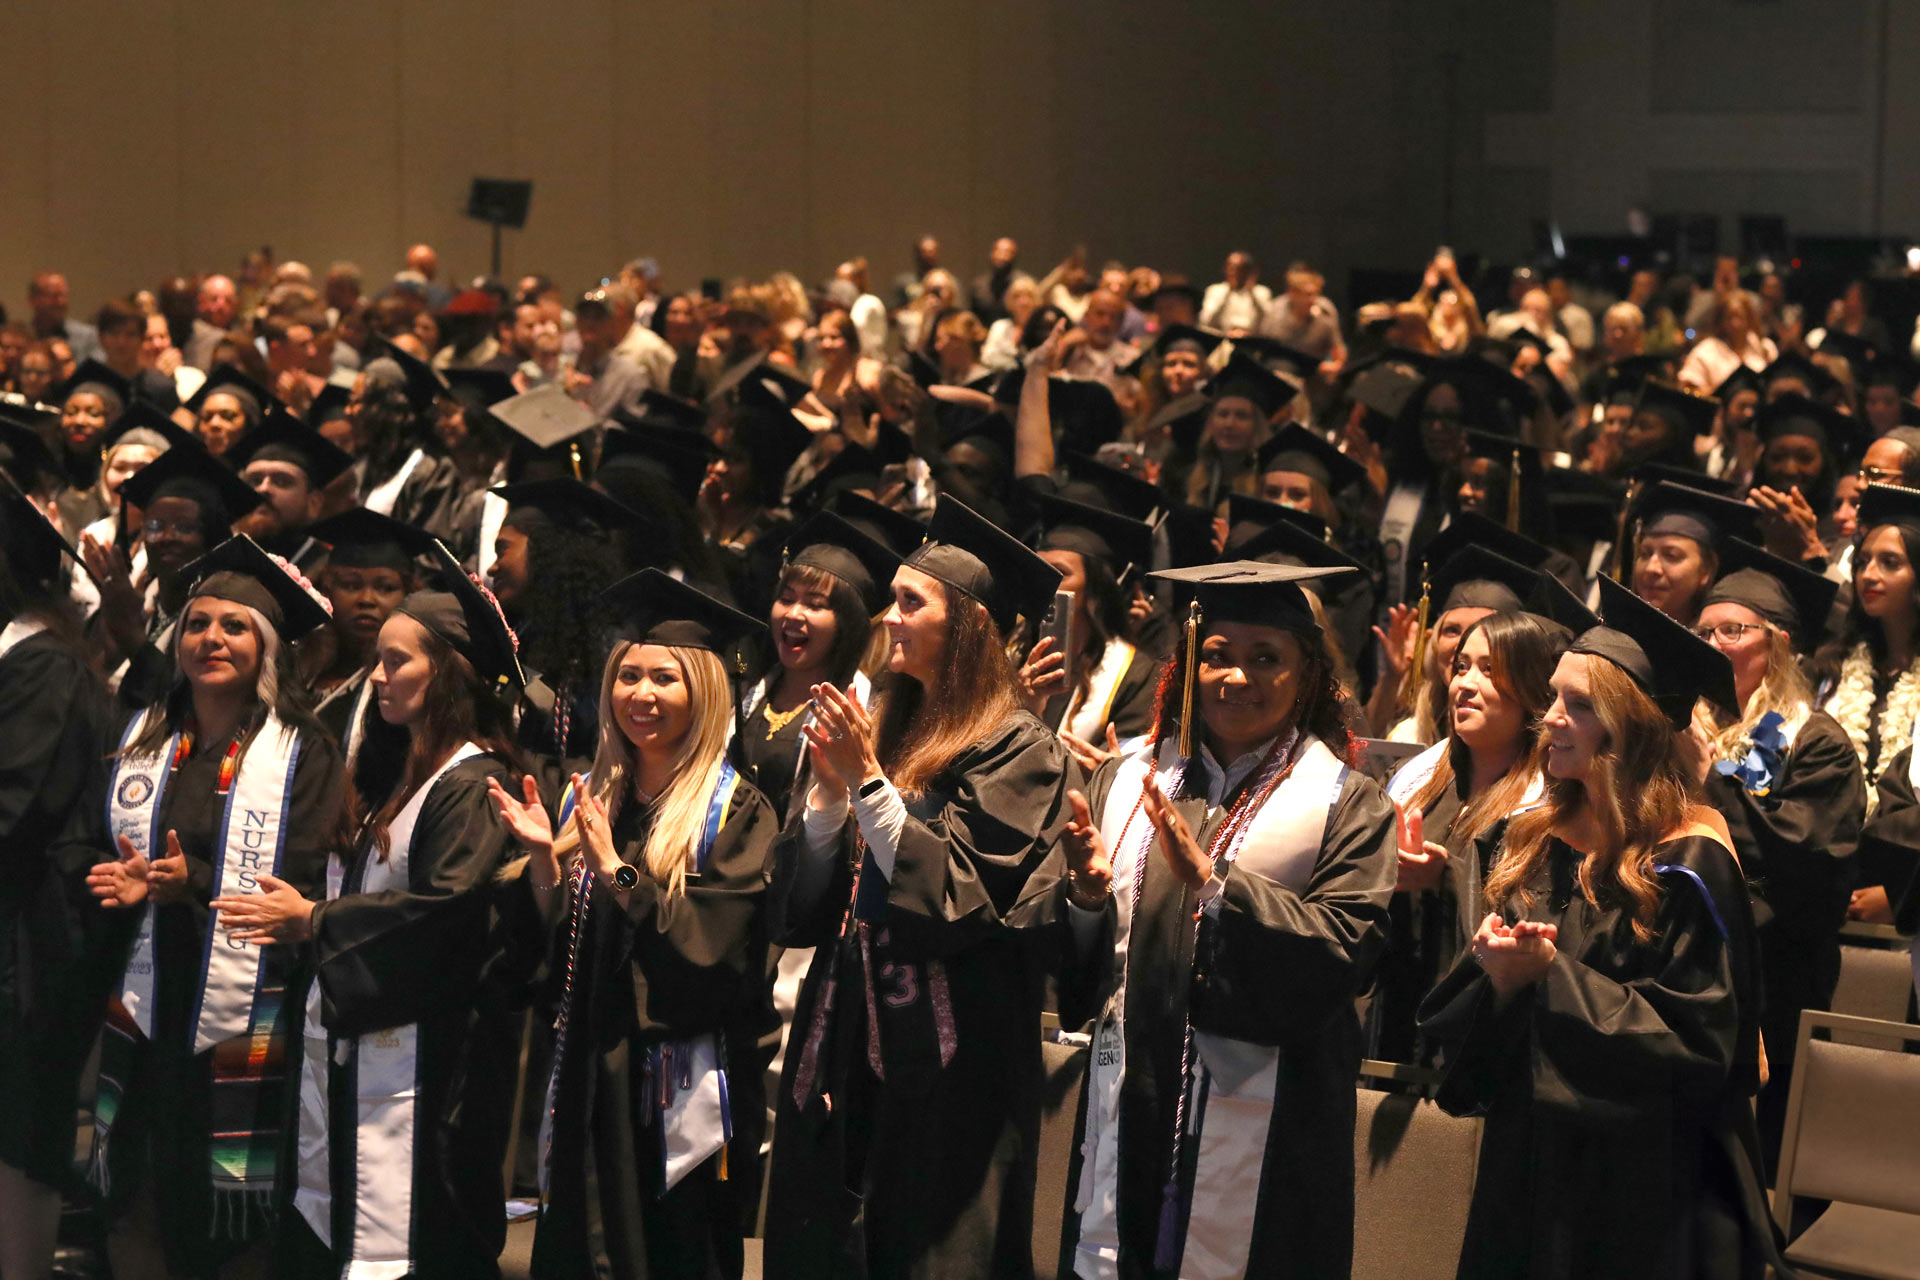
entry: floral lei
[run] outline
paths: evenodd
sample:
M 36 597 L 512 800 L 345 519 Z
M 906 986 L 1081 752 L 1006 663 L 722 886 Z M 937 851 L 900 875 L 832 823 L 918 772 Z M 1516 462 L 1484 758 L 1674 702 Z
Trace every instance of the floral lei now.
M 1846 656 L 1836 688 L 1824 708 L 1843 728 L 1864 766 L 1874 701 L 1872 656 L 1867 644 L 1856 644 Z M 1880 722 L 1879 747 L 1875 765 L 1867 779 L 1869 813 L 1873 809 L 1877 781 L 1890 762 L 1911 744 L 1916 713 L 1920 713 L 1920 659 L 1900 674 L 1888 696 Z

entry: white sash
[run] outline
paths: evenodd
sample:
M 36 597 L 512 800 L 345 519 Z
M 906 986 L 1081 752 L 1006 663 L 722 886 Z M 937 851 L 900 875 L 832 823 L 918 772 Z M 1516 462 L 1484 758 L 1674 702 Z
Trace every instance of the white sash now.
M 1407 761 L 1388 783 L 1387 793 L 1397 805 L 1407 805 L 1428 783 L 1446 756 L 1450 739 L 1443 739 Z M 1544 800 L 1544 783 L 1541 774 L 1535 773 L 1509 816 L 1514 816 L 1536 807 Z
M 1407 577 L 1411 535 L 1423 503 L 1425 486 L 1403 483 L 1393 488 L 1388 497 L 1382 520 L 1380 536 L 1385 553 L 1387 574 L 1387 600 L 1396 603 L 1407 598 Z
M 495 544 L 509 506 L 508 500 L 490 491 L 483 495 L 476 566 L 478 574 L 484 578 L 489 577 L 496 553 Z
M 351 679 L 333 690 L 315 707 L 316 711 L 334 701 L 349 687 L 355 690 L 353 703 L 342 744 L 345 770 L 350 776 L 357 760 L 357 753 L 362 740 L 364 718 L 374 693 L 374 688 L 369 677 L 370 668 L 357 676 L 357 684 Z
M 245 751 L 231 785 L 214 848 L 212 895 L 260 895 L 259 874 L 280 872 L 293 775 L 300 750 L 298 732 L 270 714 Z M 209 921 L 194 1016 L 196 1054 L 250 1031 L 265 949 L 236 940 L 221 929 L 217 917 Z M 137 850 L 150 860 L 165 853 L 158 822 L 161 796 L 179 740 L 176 734 L 158 756 L 121 757 L 109 785 L 109 836 L 127 835 Z M 151 1038 L 156 975 L 152 901 L 146 902 L 122 983 L 120 1001 L 143 1035 Z M 130 724 L 121 748 L 133 741 L 148 716 L 161 713 L 152 708 Z
M 1134 646 L 1115 636 L 1107 642 L 1099 663 L 1091 674 L 1086 696 L 1072 699 L 1058 728 L 1067 730 L 1086 741 L 1102 745 L 1102 731 L 1109 720 L 1121 681 L 1131 665 L 1135 652 Z
M 357 1108 L 353 1175 L 353 1238 L 342 1280 L 398 1280 L 412 1272 L 411 1237 L 418 1057 L 416 1025 L 411 1024 L 334 1042 L 333 1062 L 343 1066 L 357 1055 Z M 300 1079 L 295 1205 L 318 1237 L 331 1247 L 333 1186 L 330 1175 L 329 1036 L 321 1021 L 321 987 L 316 977 L 309 990 L 304 1031 L 305 1066 Z M 389 826 L 389 856 L 384 863 L 368 852 L 356 894 L 407 889 L 415 828 L 425 800 L 443 775 L 482 750 L 471 742 L 463 744 L 410 798 Z M 328 900 L 340 897 L 345 887 L 345 867 L 337 855 L 329 859 Z
M 0 660 L 4 658 L 17 645 L 45 630 L 45 623 L 36 619 L 15 618 L 0 630 Z
M 424 459 L 424 452 L 416 447 L 397 472 L 386 481 L 374 488 L 363 501 L 363 506 L 380 514 L 391 516 L 395 505 L 405 482 Z
M 1219 1122 L 1198 1129 L 1199 1157 L 1182 1276 L 1240 1276 L 1245 1268 L 1276 1081 L 1278 1050 L 1196 1031 L 1195 1044 L 1201 1062 L 1195 1089 L 1228 1103 Z M 1140 752 L 1120 765 L 1101 817 L 1101 837 L 1114 852 L 1112 887 L 1118 914 L 1114 952 L 1123 978 L 1096 1028 L 1087 1086 L 1086 1130 L 1079 1197 L 1080 1231 L 1074 1271 L 1086 1280 L 1108 1280 L 1118 1274 L 1119 1101 L 1125 1073 L 1125 978 L 1140 837 L 1138 801 L 1151 760 Z M 1236 865 L 1298 891 L 1305 887 L 1322 849 L 1328 817 L 1346 780 L 1347 768 L 1319 739 L 1308 737 L 1290 776 L 1269 796 L 1237 845 Z M 1157 773 L 1163 789 L 1170 787 L 1179 761 L 1175 744 L 1163 742 Z M 1218 1255 L 1225 1270 L 1205 1260 Z

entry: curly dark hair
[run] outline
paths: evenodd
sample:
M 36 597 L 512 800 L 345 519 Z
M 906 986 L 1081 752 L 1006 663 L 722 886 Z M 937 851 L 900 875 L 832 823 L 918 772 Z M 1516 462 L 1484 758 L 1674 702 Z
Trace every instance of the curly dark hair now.
M 537 509 L 516 507 L 508 514 L 507 523 L 527 534 L 527 586 L 514 612 L 523 621 L 521 660 L 529 671 L 537 672 L 556 693 L 582 679 L 597 685 L 604 660 L 603 647 L 618 621 L 617 611 L 597 600 L 606 587 L 628 575 L 626 557 L 616 537 L 574 529 L 548 521 Z
M 1318 738 L 1350 767 L 1357 767 L 1360 750 L 1360 713 L 1339 680 L 1338 665 L 1327 647 L 1323 634 L 1318 629 L 1284 628 L 1300 642 L 1304 667 L 1293 721 Z M 1177 644 L 1164 665 L 1157 690 L 1151 741 L 1156 752 L 1163 740 L 1179 733 L 1181 694 L 1185 676 L 1184 643 Z

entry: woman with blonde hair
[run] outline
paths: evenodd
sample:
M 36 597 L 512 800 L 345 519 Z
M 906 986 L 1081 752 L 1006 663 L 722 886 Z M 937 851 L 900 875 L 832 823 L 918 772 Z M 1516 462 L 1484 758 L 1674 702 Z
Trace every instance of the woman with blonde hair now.
M 1017 908 L 1067 819 L 1068 759 L 1055 734 L 1022 707 L 1008 645 L 1021 615 L 1039 616 L 1051 602 L 1061 574 L 1021 543 L 948 495 L 941 496 L 925 541 L 894 574 L 888 663 L 870 710 L 828 683 L 814 688 L 814 722 L 805 729 L 810 787 L 776 852 L 770 907 L 775 941 L 817 949 L 798 1003 L 780 1089 L 766 1236 L 767 1272 L 788 1277 L 1028 1274 L 1042 1079 L 1039 1032 L 1045 973 Z
M 516 796 L 494 783 L 493 802 L 528 853 L 515 933 L 549 940 L 557 1012 L 553 1068 L 544 1092 L 542 1175 L 545 1202 L 532 1253 L 534 1274 L 696 1278 L 740 1273 L 745 1202 L 759 1191 L 758 1161 L 764 1109 L 755 1050 L 764 1022 L 766 943 L 760 904 L 777 825 L 771 808 L 728 756 L 735 706 L 727 656 L 761 624 L 654 568 L 615 583 L 605 595 L 624 618 L 602 680 L 600 738 L 591 773 L 575 776 L 562 799 L 556 836 L 531 775 Z
M 1272 435 L 1271 419 L 1276 412 L 1294 398 L 1293 388 L 1242 352 L 1236 352 L 1218 377 L 1191 464 L 1175 492 L 1184 494 L 1185 501 L 1213 513 L 1233 492 L 1257 497 L 1261 489 L 1260 449 Z
M 1723 575 L 1709 589 L 1694 632 L 1724 653 L 1732 665 L 1740 713 L 1721 715 L 1695 710 L 1695 766 L 1708 800 L 1724 817 L 1742 868 L 1768 912 L 1758 931 L 1767 1008 L 1761 1026 L 1771 1074 L 1758 1099 L 1758 1118 L 1767 1169 L 1777 1158 L 1802 1008 L 1829 1009 L 1840 968 L 1840 933 L 1866 804 L 1862 768 L 1845 733 L 1831 717 L 1817 709 L 1798 654 L 1820 635 L 1839 584 L 1736 538 L 1722 552 Z
M 1751 1101 L 1761 1075 L 1757 941 L 1746 884 L 1717 812 L 1705 805 L 1682 738 L 1701 694 L 1726 711 L 1739 705 L 1727 658 L 1613 581 L 1601 579 L 1602 624 L 1583 630 L 1556 666 L 1536 760 L 1546 779 L 1545 804 L 1512 818 L 1485 888 L 1486 914 L 1465 951 L 1421 1007 L 1421 1031 L 1443 1042 L 1448 1066 L 1437 1099 L 1449 1112 L 1487 1117 L 1458 1274 L 1463 1277 L 1690 1275 L 1756 1277 L 1775 1254 L 1759 1175 Z
M 940 385 L 965 386 L 988 376 L 991 372 L 979 359 L 988 332 L 971 311 L 958 311 L 944 314 L 935 325 L 934 350 L 938 365 Z

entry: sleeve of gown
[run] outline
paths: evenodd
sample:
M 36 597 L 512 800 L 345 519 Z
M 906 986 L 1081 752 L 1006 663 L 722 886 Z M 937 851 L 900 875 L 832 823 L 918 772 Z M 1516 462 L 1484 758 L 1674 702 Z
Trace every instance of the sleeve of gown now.
M 1112 893 L 1099 913 L 1084 911 L 1068 903 L 1065 855 L 1057 843 L 1031 878 L 1011 918 L 1015 927 L 1046 934 L 1052 949 L 1052 968 L 1056 982 L 1055 998 L 1061 1027 L 1075 1030 L 1099 1015 L 1118 976 L 1113 962 L 1117 931 L 1117 899 Z M 1097 817 L 1103 812 L 1120 757 L 1103 762 L 1085 786 L 1090 811 Z
M 1467 1115 L 1480 1110 L 1522 1070 L 1528 1074 L 1533 1105 L 1550 1109 L 1562 1119 L 1598 1125 L 1645 1113 L 1649 1107 L 1706 1105 L 1724 1085 L 1740 1049 L 1733 953 L 1722 930 L 1723 913 L 1745 902 L 1743 895 L 1717 903 L 1692 876 L 1670 873 L 1661 875 L 1662 900 L 1652 941 L 1634 947 L 1630 976 L 1612 976 L 1562 950 L 1542 978 L 1496 1011 L 1490 982 L 1465 950 L 1427 999 L 1420 1012 L 1423 1031 L 1457 1046 L 1437 1100 L 1450 1112 Z
M 769 938 L 777 945 L 790 948 L 823 946 L 832 940 L 852 892 L 849 852 L 855 826 L 849 814 L 828 850 L 811 848 L 805 819 L 806 799 L 797 789 L 788 822 L 775 841 L 770 855 L 771 879 L 766 898 Z
M 645 974 L 649 1023 L 688 1030 L 717 1029 L 737 1010 L 741 990 L 748 982 L 765 980 L 752 946 L 768 880 L 771 851 L 779 830 L 770 805 L 757 791 L 742 786 L 747 803 L 731 812 L 706 872 L 688 880 L 684 896 L 663 898 L 654 879 L 644 873 L 629 900 L 628 911 L 634 922 L 633 961 Z
M 100 810 L 105 799 L 92 791 L 98 772 L 91 754 L 98 751 L 102 717 L 96 690 L 77 660 L 64 650 L 38 645 L 23 647 L 10 654 L 0 680 L 0 725 L 37 727 L 34 732 L 0 732 L 0 848 L 6 861 L 53 852 L 36 842 L 24 840 L 21 828 L 32 813 L 60 814 L 86 804 Z
M 1707 799 L 1727 818 L 1744 875 L 1754 881 L 1773 916 L 1796 934 L 1836 927 L 1845 906 L 1844 886 L 1861 832 L 1865 800 L 1863 775 L 1856 753 L 1840 728 L 1820 714 L 1801 731 L 1775 785 L 1763 796 L 1753 794 L 1735 777 L 1711 771 L 1705 784 Z
M 1202 927 L 1192 998 L 1194 1028 L 1260 1044 L 1272 1044 L 1313 1032 L 1358 995 L 1385 940 L 1396 867 L 1392 804 L 1377 784 L 1357 772 L 1350 774 L 1330 818 L 1319 858 L 1305 887 L 1298 892 L 1236 864 L 1227 871 L 1218 909 Z
M 935 953 L 950 952 L 1013 922 L 1008 918 L 1072 813 L 1065 799 L 1071 764 L 1059 740 L 1030 716 L 1022 716 L 976 753 L 971 751 L 934 785 L 945 791 L 945 803 L 925 820 L 910 812 L 900 841 L 889 889 L 889 924 L 895 938 Z
M 1914 874 L 1920 863 L 1920 800 L 1910 779 L 1911 746 L 1889 763 L 1878 783 L 1876 805 L 1861 834 L 1855 888 L 1883 884 L 1898 916 L 1900 903 L 1920 893 L 1920 877 Z
M 312 959 L 323 997 L 322 1021 L 335 1034 L 352 1035 L 418 1022 L 427 1014 L 469 1001 L 488 950 L 490 897 L 495 878 L 511 847 L 511 837 L 490 802 L 484 778 L 447 776 L 434 786 L 420 812 L 407 889 L 348 895 L 317 905 L 313 917 Z

